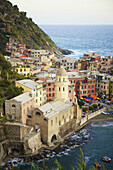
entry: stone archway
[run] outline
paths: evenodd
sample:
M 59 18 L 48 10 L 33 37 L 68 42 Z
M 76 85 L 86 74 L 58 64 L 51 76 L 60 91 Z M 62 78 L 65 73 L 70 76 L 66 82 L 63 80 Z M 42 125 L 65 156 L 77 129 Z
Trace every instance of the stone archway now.
M 51 142 L 53 142 L 57 140 L 57 138 L 55 134 L 54 134 L 51 139 Z

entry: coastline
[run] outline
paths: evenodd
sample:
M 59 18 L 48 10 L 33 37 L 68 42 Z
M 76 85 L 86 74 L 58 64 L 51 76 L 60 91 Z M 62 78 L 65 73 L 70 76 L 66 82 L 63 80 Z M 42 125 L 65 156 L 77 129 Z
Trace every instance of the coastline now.
M 52 150 L 57 149 L 57 147 L 63 143 L 67 137 L 71 136 L 72 135 L 76 132 L 77 132 L 82 129 L 86 127 L 84 126 L 86 126 L 91 123 L 95 122 L 99 122 L 106 121 L 104 122 L 109 121 L 113 121 L 113 115 L 105 115 L 102 114 L 98 115 L 90 120 L 89 120 L 82 125 L 78 126 L 80 127 L 76 126 L 75 129 L 63 138 L 62 141 L 61 141 L 53 146 L 51 147 L 45 146 L 47 145 L 42 145 L 38 152 L 31 154 L 27 155 L 29 154 L 25 155 L 19 155 L 21 156 L 16 155 L 12 155 L 8 156 L 4 159 L 4 164 L 6 163 L 9 158 L 16 158 L 14 157 L 23 158 L 29 158 L 38 154 L 45 149 L 47 150 L 54 151 Z

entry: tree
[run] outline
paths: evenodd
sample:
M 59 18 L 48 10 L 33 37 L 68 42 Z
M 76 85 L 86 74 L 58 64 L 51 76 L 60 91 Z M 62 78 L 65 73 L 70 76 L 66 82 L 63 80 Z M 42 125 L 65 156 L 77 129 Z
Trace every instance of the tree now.
M 14 5 L 14 7 L 18 12 L 19 10 L 19 9 L 17 5 Z

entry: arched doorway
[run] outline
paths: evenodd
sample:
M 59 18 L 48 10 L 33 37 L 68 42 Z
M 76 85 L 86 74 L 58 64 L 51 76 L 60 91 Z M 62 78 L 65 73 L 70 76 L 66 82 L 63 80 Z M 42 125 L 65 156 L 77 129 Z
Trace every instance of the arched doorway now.
M 53 142 L 57 140 L 57 138 L 55 134 L 54 134 L 51 139 L 51 142 Z

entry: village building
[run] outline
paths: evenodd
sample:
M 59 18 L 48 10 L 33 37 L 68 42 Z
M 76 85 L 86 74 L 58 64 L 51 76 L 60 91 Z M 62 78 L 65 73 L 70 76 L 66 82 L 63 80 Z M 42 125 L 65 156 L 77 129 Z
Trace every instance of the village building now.
M 19 122 L 23 124 L 26 124 L 27 115 L 30 110 L 30 109 L 34 108 L 34 98 L 32 97 L 31 96 L 29 92 L 25 92 L 27 93 L 24 93 L 20 95 L 9 100 L 6 100 L 5 103 L 5 111 L 7 118 L 7 120 L 14 120 L 15 122 Z
M 22 80 L 16 81 L 16 86 L 18 87 L 22 87 L 24 90 L 24 92 L 30 92 L 31 95 L 34 99 L 34 107 L 38 107 L 42 105 L 47 101 L 46 92 L 46 88 L 45 84 L 36 82 L 32 80 L 28 79 L 26 79 Z
M 75 69 L 76 67 L 76 58 L 66 57 L 62 57 L 64 58 L 61 58 L 59 62 L 60 64 L 60 66 L 62 66 L 67 70 L 71 69 Z

